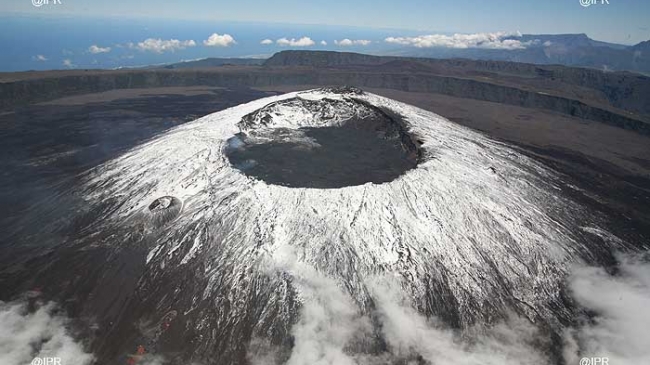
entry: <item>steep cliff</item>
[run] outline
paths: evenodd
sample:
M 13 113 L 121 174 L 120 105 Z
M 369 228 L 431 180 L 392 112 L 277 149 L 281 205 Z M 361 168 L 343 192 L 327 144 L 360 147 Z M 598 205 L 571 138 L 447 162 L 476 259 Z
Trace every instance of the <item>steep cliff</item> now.
M 167 69 L 101 71 L 97 70 L 23 74 L 1 77 L 5 82 L 0 83 L 0 110 L 11 110 L 17 107 L 70 95 L 101 92 L 116 89 L 203 85 L 235 88 L 242 87 L 269 87 L 287 85 L 319 85 L 326 86 L 349 85 L 371 88 L 382 88 L 416 92 L 427 92 L 513 105 L 549 110 L 581 118 L 597 121 L 650 135 L 650 103 L 646 102 L 650 91 L 650 78 L 628 73 L 605 73 L 599 71 L 558 66 L 539 67 L 534 65 L 487 61 L 412 59 L 387 58 L 349 53 L 288 51 L 276 54 L 262 66 L 233 66 L 198 69 L 171 70 Z

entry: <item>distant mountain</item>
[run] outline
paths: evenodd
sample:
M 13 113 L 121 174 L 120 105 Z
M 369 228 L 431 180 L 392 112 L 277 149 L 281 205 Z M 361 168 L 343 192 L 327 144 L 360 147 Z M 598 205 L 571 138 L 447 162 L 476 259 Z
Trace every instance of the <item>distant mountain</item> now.
M 645 41 L 638 44 L 632 47 L 633 50 L 636 51 L 642 52 L 646 52 L 650 53 L 650 39 L 649 41 Z
M 162 68 L 171 69 L 196 68 L 203 68 L 216 67 L 228 65 L 249 66 L 256 66 L 260 65 L 264 63 L 265 59 L 247 58 L 205 58 L 205 59 L 186 61 L 170 64 L 163 66 L 157 66 Z
M 633 46 L 598 41 L 590 38 L 585 34 L 525 34 L 506 37 L 502 40 L 515 40 L 521 43 L 524 48 L 518 49 L 423 47 L 401 47 L 387 53 L 380 52 L 386 56 L 356 55 L 350 60 L 347 53 L 319 53 L 301 52 L 284 54 L 283 59 L 276 58 L 270 63 L 285 62 L 293 66 L 301 64 L 328 67 L 356 64 L 371 65 L 383 64 L 391 60 L 404 61 L 400 57 L 408 57 L 450 59 L 463 58 L 473 60 L 503 61 L 544 65 L 555 64 L 596 69 L 603 71 L 631 71 L 650 75 L 650 41 L 645 41 Z M 147 67 L 173 69 L 221 67 L 226 65 L 249 66 L 258 66 L 265 63 L 266 59 L 238 58 L 207 58 L 199 60 Z
M 526 48 L 512 50 L 500 49 L 471 48 L 461 49 L 437 47 L 427 48 L 404 48 L 396 51 L 394 55 L 407 56 L 441 58 L 466 58 L 480 60 L 493 60 L 519 62 L 539 64 L 559 64 L 563 65 L 593 68 L 609 71 L 620 71 L 624 70 L 650 74 L 650 41 L 643 42 L 633 46 L 629 46 L 593 40 L 585 34 L 572 34 L 544 35 L 527 34 L 520 36 L 514 36 L 506 38 L 520 41 Z
M 598 69 L 581 67 L 568 67 L 560 65 L 539 65 L 528 63 L 488 60 L 452 59 L 441 59 L 422 57 L 377 56 L 347 52 L 315 51 L 305 51 L 287 50 L 275 54 L 263 64 L 268 67 L 282 67 L 294 69 L 298 67 L 343 71 L 365 75 L 371 70 L 384 75 L 404 75 L 404 79 L 415 74 L 423 80 L 428 75 L 437 75 L 443 78 L 465 79 L 469 78 L 483 82 L 493 79 L 506 83 L 516 80 L 515 85 L 527 84 L 526 90 L 543 90 L 551 84 L 557 84 L 555 91 L 564 90 L 574 98 L 585 97 L 585 90 L 595 90 L 598 97 L 589 98 L 588 102 L 601 106 L 605 103 L 631 112 L 650 117 L 650 103 L 646 100 L 650 92 L 650 77 L 628 72 L 607 72 Z M 445 86 L 435 90 L 427 89 L 427 91 L 445 93 L 450 92 Z M 383 81 L 375 80 L 376 84 L 385 86 Z M 463 90 L 459 95 L 465 95 L 469 90 Z M 617 51 L 604 47 L 610 51 Z
M 264 62 L 264 66 L 301 66 L 328 67 L 358 65 L 363 65 L 367 66 L 380 65 L 389 61 L 402 60 L 402 57 L 382 56 L 378 56 L 349 52 L 317 51 L 288 50 L 276 53 L 270 58 Z
M 523 42 L 540 42 L 543 46 L 543 43 L 548 42 L 557 44 L 561 44 L 567 47 L 575 48 L 580 47 L 606 47 L 616 49 L 625 49 L 629 46 L 614 43 L 610 43 L 591 39 L 586 34 L 582 33 L 580 34 L 550 34 L 552 35 L 539 34 L 535 35 L 531 34 L 526 34 L 519 37 L 511 37 L 511 39 L 517 39 Z

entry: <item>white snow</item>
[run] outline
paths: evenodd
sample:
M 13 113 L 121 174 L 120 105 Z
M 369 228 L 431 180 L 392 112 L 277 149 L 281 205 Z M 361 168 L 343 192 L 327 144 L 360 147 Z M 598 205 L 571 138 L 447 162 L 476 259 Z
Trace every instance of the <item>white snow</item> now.
M 129 201 L 105 220 L 107 224 L 126 221 L 145 209 L 156 198 L 167 195 L 178 197 L 184 204 L 182 214 L 167 227 L 146 260 L 152 268 L 203 262 L 209 282 L 199 294 L 208 299 L 217 285 L 224 285 L 223 275 L 233 278 L 250 276 L 250 270 L 261 271 L 278 247 L 291 246 L 298 260 L 345 288 L 363 312 L 370 300 L 365 280 L 376 275 L 393 274 L 400 279 L 403 292 L 419 307 L 433 312 L 431 300 L 446 301 L 445 295 L 453 296 L 462 324 L 491 320 L 491 312 L 479 308 L 505 311 L 513 306 L 532 319 L 540 317 L 555 321 L 554 307 L 563 306 L 558 291 L 571 263 L 590 257 L 590 239 L 598 238 L 583 232 L 578 227 L 593 227 L 593 232 L 601 232 L 600 223 L 585 208 L 558 193 L 563 183 L 555 173 L 506 145 L 451 122 L 435 114 L 373 94 L 352 95 L 369 103 L 385 107 L 405 117 L 411 131 L 423 141 L 425 161 L 392 182 L 332 189 L 294 188 L 271 185 L 249 178 L 230 165 L 223 152 L 228 139 L 238 132 L 241 117 L 271 103 L 298 97 L 315 101 L 325 97 L 345 101 L 350 97 L 317 90 L 270 97 L 218 112 L 171 130 L 94 170 L 89 176 L 84 194 L 89 204 L 97 204 L 110 198 Z M 338 112 L 332 109 L 333 119 L 310 113 L 288 102 L 277 105 L 271 127 L 295 129 L 305 126 L 335 125 L 357 112 L 353 107 Z M 232 279 L 233 300 L 247 300 L 249 281 Z M 617 240 L 607 240 L 612 247 L 622 244 Z

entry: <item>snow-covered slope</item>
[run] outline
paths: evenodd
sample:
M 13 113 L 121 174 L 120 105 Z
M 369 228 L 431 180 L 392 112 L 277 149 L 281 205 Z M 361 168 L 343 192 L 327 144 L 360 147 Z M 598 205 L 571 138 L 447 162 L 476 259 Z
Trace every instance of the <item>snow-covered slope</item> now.
M 210 115 L 171 130 L 89 173 L 82 194 L 89 207 L 101 207 L 101 216 L 93 230 L 114 232 L 100 243 L 113 246 L 145 245 L 148 252 L 146 273 L 139 285 L 140 296 L 160 309 L 161 317 L 168 308 L 178 309 L 194 342 L 194 356 L 227 362 L 245 355 L 251 341 L 267 341 L 282 349 L 300 349 L 301 339 L 338 338 L 335 346 L 343 354 L 381 351 L 392 341 L 376 327 L 385 304 L 391 297 L 425 317 L 436 316 L 449 325 L 461 328 L 498 322 L 513 312 L 533 322 L 560 328 L 572 315 L 561 292 L 562 284 L 572 262 L 592 261 L 611 248 L 623 247 L 624 243 L 607 232 L 602 223 L 587 210 L 561 193 L 562 179 L 541 164 L 507 146 L 429 112 L 379 96 L 354 90 L 321 89 L 265 98 Z M 229 140 L 240 131 L 262 133 L 277 128 L 337 126 L 352 117 L 363 120 L 369 112 L 365 105 L 374 105 L 402 117 L 405 129 L 421 143 L 419 164 L 391 182 L 330 189 L 298 188 L 271 185 L 247 176 L 230 164 L 225 153 Z M 356 323 L 352 332 L 338 331 L 337 321 Z M 372 334 L 359 341 L 355 333 L 365 328 Z M 324 321 L 309 321 L 317 311 Z M 387 297 L 383 285 L 395 295 Z M 252 113 L 264 107 L 264 115 Z

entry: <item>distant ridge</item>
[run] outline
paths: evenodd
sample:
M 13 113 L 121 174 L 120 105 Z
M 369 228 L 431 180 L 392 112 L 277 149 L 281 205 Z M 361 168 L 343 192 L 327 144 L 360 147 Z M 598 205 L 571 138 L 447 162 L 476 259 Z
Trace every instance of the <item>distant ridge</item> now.
M 647 101 L 647 95 L 650 95 L 650 78 L 639 74 L 628 72 L 608 72 L 591 68 L 569 67 L 558 65 L 539 65 L 528 63 L 486 60 L 417 58 L 413 57 L 378 56 L 347 52 L 317 51 L 302 51 L 288 50 L 276 53 L 264 63 L 264 67 L 310 67 L 317 69 L 345 70 L 346 72 L 363 74 L 371 71 L 375 73 L 410 76 L 417 74 L 422 76 L 437 75 L 441 77 L 465 78 L 484 77 L 480 80 L 485 82 L 485 76 L 492 78 L 496 75 L 505 75 L 526 80 L 547 80 L 543 82 L 559 83 L 563 85 L 597 90 L 611 105 L 650 116 L 650 105 Z
M 648 41 L 631 46 L 599 41 L 590 38 L 585 34 L 527 34 L 505 38 L 519 41 L 527 45 L 521 49 L 508 49 L 468 48 L 464 49 L 439 47 L 426 48 L 404 47 L 394 51 L 392 55 L 415 57 L 440 58 L 465 58 L 479 60 L 490 60 L 542 64 L 559 64 L 567 66 L 594 68 L 607 71 L 629 71 L 650 74 L 650 51 L 647 45 Z
M 186 61 L 164 65 L 165 66 L 156 66 L 168 69 L 200 68 L 205 68 L 231 65 L 242 66 L 255 66 L 262 65 L 266 59 L 250 58 L 205 58 L 203 59 Z
M 276 53 L 264 62 L 264 66 L 303 66 L 326 67 L 338 66 L 361 65 L 379 65 L 394 60 L 404 60 L 404 57 L 378 56 L 349 52 L 319 51 L 288 50 Z
M 650 40 L 642 42 L 641 42 L 633 46 L 632 49 L 636 51 L 648 52 L 650 55 Z
M 364 88 L 390 89 L 418 93 L 430 93 L 552 111 L 579 118 L 592 120 L 650 135 L 650 103 L 646 100 L 650 92 L 650 77 L 628 72 L 607 72 L 594 69 L 485 60 L 384 57 L 360 54 L 319 51 L 283 51 L 274 55 L 261 66 L 248 65 L 223 67 L 157 68 L 107 71 L 101 70 L 78 70 L 17 73 L 0 75 L 0 110 L 11 110 L 24 105 L 70 95 L 123 89 L 199 85 L 237 88 L 248 87 L 301 86 L 306 87 L 348 85 Z
M 595 75 L 609 74 L 613 72 L 576 66 L 570 67 L 555 64 L 541 65 L 533 63 L 462 58 L 440 58 L 397 56 L 380 56 L 349 52 L 325 51 L 293 50 L 287 50 L 276 53 L 264 62 L 263 66 L 304 66 L 317 67 L 392 66 L 392 71 L 399 71 L 400 67 L 415 63 L 431 71 L 449 72 L 449 69 L 469 68 L 494 72 L 513 72 L 519 74 L 529 74 L 537 76 L 541 73 L 546 73 L 550 77 L 566 77 L 567 70 L 580 70 L 579 72 L 592 77 L 601 78 Z M 650 40 L 646 46 L 650 49 Z M 623 74 L 627 72 L 623 71 L 618 73 Z M 555 72 L 559 74 L 550 75 Z

